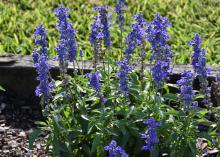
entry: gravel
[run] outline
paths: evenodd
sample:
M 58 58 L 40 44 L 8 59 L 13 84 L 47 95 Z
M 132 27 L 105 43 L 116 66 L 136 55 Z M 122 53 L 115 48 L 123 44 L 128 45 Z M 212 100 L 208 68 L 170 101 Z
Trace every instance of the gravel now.
M 22 100 L 17 98 L 16 96 L 11 96 L 14 94 L 9 95 L 6 93 L 0 93 L 0 157 L 50 157 L 49 152 L 46 147 L 46 135 L 40 137 L 34 142 L 32 151 L 29 148 L 29 137 L 30 133 L 34 131 L 38 127 L 33 123 L 36 121 L 42 120 L 41 112 L 38 107 L 28 104 L 29 101 Z

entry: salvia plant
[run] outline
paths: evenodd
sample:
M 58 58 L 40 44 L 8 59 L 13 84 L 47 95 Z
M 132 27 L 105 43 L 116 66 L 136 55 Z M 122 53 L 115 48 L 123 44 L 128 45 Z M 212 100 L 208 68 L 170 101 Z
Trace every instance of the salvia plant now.
M 49 58 L 47 54 L 47 31 L 42 25 L 37 26 L 34 35 L 35 43 L 36 47 L 33 52 L 33 62 L 38 74 L 37 79 L 40 82 L 36 89 L 36 96 L 40 97 L 46 121 L 38 122 L 40 128 L 34 132 L 33 137 L 39 136 L 44 131 L 48 136 L 47 141 L 47 145 L 51 150 L 51 155 L 65 157 L 82 156 L 89 157 L 100 156 L 117 157 L 148 156 L 155 157 L 160 156 L 183 157 L 193 157 L 203 154 L 203 150 L 195 146 L 197 138 L 207 138 L 209 147 L 219 147 L 219 111 L 209 108 L 212 107 L 210 96 L 210 90 L 207 78 L 210 72 L 206 65 L 206 57 L 205 50 L 201 48 L 201 39 L 197 33 L 189 44 L 193 46 L 192 63 L 194 74 L 190 71 L 184 71 L 176 84 L 168 83 L 172 70 L 171 66 L 173 53 L 168 43 L 170 36 L 167 30 L 171 25 L 168 19 L 156 13 L 154 19 L 150 22 L 146 20 L 141 12 L 134 16 L 130 31 L 124 38 L 125 15 L 126 11 L 125 0 L 118 0 L 115 5 L 114 9 L 115 13 L 110 13 L 110 6 L 101 6 L 94 9 L 97 13 L 94 17 L 91 24 L 89 40 L 93 49 L 93 63 L 91 66 L 93 70 L 89 73 L 85 73 L 83 68 L 85 64 L 83 60 L 83 51 L 77 44 L 77 30 L 74 29 L 69 19 L 69 13 L 70 9 L 60 5 L 54 12 L 58 19 L 59 41 L 56 48 L 60 71 L 60 76 L 52 78 L 50 71 L 51 67 L 48 63 Z M 116 24 L 120 27 L 119 41 L 121 45 L 120 61 L 113 60 L 113 48 L 114 44 L 111 40 L 112 23 Z M 198 77 L 201 90 L 194 90 L 193 83 Z M 209 130 L 203 130 L 199 127 L 204 123 L 210 123 Z M 216 119 L 211 121 L 206 115 L 211 112 L 216 115 Z M 74 66 L 74 73 L 67 73 L 68 65 Z M 145 69 L 146 62 L 151 64 L 150 72 Z M 208 105 L 201 108 L 199 104 L 201 98 L 203 103 Z M 116 22 L 112 21 L 114 16 L 110 16 L 116 13 Z M 136 67 L 136 60 L 140 61 L 140 67 Z M 151 55 L 146 54 L 147 49 L 151 49 Z M 171 92 L 172 89 L 179 92 L 176 94 Z M 30 148 L 34 141 L 30 140 Z

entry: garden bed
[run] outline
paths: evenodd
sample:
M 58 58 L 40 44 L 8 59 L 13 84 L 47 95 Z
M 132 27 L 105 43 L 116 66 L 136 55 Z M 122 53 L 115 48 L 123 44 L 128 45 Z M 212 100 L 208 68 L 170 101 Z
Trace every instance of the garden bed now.
M 39 101 L 35 96 L 34 92 L 37 85 L 36 76 L 37 75 L 33 66 L 32 60 L 30 56 L 4 56 L 0 58 L 0 84 L 7 90 L 0 93 L 0 100 L 1 104 L 0 109 L 0 156 L 4 157 L 11 156 L 19 157 L 20 156 L 36 156 L 43 157 L 49 156 L 46 146 L 45 142 L 46 134 L 36 140 L 33 150 L 29 150 L 29 135 L 32 131 L 36 129 L 34 122 L 43 119 L 41 112 L 41 106 L 39 105 Z M 176 81 L 180 79 L 180 73 L 186 70 L 191 70 L 191 66 L 187 65 L 173 65 L 173 74 L 170 78 L 170 83 L 176 83 Z M 89 72 L 93 70 L 91 61 L 85 61 L 82 68 L 82 62 L 77 63 L 80 66 L 75 69 L 79 71 L 82 69 L 85 73 Z M 55 77 L 59 75 L 59 69 L 57 61 L 50 60 L 49 63 L 52 67 L 51 74 Z M 215 76 L 220 70 L 220 68 L 212 66 L 211 76 L 209 76 L 209 80 L 213 87 L 215 87 L 215 82 L 214 84 Z M 197 142 L 201 144 L 201 149 L 207 149 L 207 143 L 205 139 L 199 139 Z M 216 156 L 218 150 L 214 148 L 209 148 L 209 154 L 214 154 L 211 156 Z M 200 130 L 205 131 L 209 126 L 204 125 L 200 125 Z M 71 64 L 68 69 L 69 74 L 73 73 L 74 70 Z M 214 101 L 218 101 L 214 98 L 218 96 L 212 94 L 213 98 L 211 99 Z M 150 65 L 146 65 L 146 70 L 150 70 Z M 196 82 L 195 83 L 195 88 L 199 88 Z M 136 69 L 140 68 L 137 64 Z

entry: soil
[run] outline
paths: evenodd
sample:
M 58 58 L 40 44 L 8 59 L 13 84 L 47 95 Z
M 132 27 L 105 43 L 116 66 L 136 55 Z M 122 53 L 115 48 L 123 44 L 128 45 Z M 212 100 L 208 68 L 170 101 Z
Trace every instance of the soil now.
M 29 149 L 29 135 L 36 129 L 36 125 L 33 123 L 36 121 L 42 120 L 42 116 L 41 114 L 40 107 L 30 103 L 32 101 L 19 98 L 12 92 L 6 91 L 8 92 L 0 92 L 0 157 L 49 157 L 49 153 L 46 149 L 46 143 L 45 141 L 46 135 L 38 138 L 35 142 L 32 150 Z

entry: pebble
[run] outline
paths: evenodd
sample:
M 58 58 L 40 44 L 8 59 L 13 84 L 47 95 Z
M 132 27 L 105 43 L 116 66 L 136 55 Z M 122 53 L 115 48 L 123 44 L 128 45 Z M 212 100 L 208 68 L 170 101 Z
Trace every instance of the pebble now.
M 26 137 L 26 133 L 23 131 L 19 133 L 18 137 Z
M 0 109 L 3 110 L 5 109 L 6 105 L 5 103 L 1 103 Z
M 8 144 L 11 148 L 15 148 L 18 147 L 18 143 L 14 140 L 10 141 Z
M 3 150 L 3 153 L 7 154 L 11 151 L 8 150 Z
M 41 148 L 41 146 L 38 142 L 36 145 L 36 148 L 40 150 Z
M 1 127 L 0 128 L 0 134 L 4 134 L 5 132 L 5 128 Z
M 33 153 L 34 154 L 38 157 L 45 157 L 47 156 L 41 154 L 48 154 L 49 152 L 45 150 L 45 149 L 41 144 L 45 144 L 45 138 L 41 137 L 37 139 L 36 138 L 36 143 L 39 145 L 33 146 L 33 150 L 29 150 L 29 142 L 28 138 L 29 134 L 33 131 L 36 126 L 34 124 L 35 121 L 39 120 L 40 117 L 36 117 L 32 114 L 34 110 L 28 106 L 24 106 L 14 105 L 2 104 L 0 101 L 0 110 L 2 111 L 2 115 L 0 112 L 0 157 L 33 157 Z M 28 149 L 25 150 L 24 147 Z

